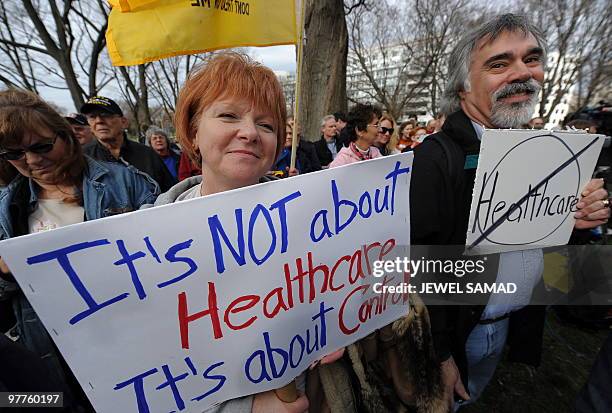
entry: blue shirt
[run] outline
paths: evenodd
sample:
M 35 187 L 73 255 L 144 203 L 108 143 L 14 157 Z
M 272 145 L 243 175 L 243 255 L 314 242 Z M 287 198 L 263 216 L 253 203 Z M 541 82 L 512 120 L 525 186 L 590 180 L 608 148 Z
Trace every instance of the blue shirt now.
M 291 154 L 291 148 L 283 148 L 282 152 L 280 153 L 278 158 L 273 168 L 275 170 L 284 172 L 288 170 L 290 166 Z M 299 171 L 301 171 L 299 160 L 296 154 L 296 159 L 295 168 Z
M 176 159 L 173 156 L 169 155 L 170 156 L 162 157 L 162 159 L 167 168 L 171 174 L 175 179 L 178 179 L 177 174 L 177 169 L 178 171 Z
M 326 144 L 332 155 L 332 159 L 334 159 L 335 158 L 337 154 L 336 144 L 336 140 L 334 137 L 334 139 L 327 141 L 326 139 Z

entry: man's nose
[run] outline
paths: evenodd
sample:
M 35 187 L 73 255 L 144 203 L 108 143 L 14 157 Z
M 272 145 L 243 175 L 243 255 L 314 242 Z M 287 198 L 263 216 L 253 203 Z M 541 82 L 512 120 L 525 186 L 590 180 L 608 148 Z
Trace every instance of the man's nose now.
M 512 70 L 509 74 L 509 80 L 508 78 L 509 83 L 514 83 L 525 82 L 533 77 L 532 73 L 528 66 L 522 61 L 516 61 L 512 66 Z

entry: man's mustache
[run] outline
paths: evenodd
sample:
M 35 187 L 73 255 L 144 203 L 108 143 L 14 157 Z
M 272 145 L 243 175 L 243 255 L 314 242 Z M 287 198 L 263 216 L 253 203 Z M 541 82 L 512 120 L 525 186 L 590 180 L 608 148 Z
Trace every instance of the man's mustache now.
M 522 82 L 513 83 L 506 85 L 500 89 L 493 93 L 493 102 L 497 102 L 500 98 L 501 99 L 517 94 L 521 93 L 534 94 L 539 93 L 541 86 L 537 81 L 533 79 L 529 79 L 528 81 Z

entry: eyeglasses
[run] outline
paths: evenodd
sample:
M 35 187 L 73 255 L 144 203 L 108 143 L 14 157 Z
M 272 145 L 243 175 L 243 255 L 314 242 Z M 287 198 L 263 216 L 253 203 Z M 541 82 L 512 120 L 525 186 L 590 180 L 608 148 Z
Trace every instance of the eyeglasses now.
M 367 124 L 366 126 L 368 127 L 373 126 L 378 129 L 380 127 L 380 123 L 375 123 L 377 124 Z
M 383 135 L 388 133 L 388 134 L 392 135 L 394 131 L 394 129 L 392 128 L 383 127 L 379 127 L 379 130 L 382 135 L 383 133 Z
M 105 111 L 102 111 L 98 112 L 94 112 L 86 114 L 85 115 L 88 121 L 93 120 L 98 117 L 102 119 L 109 119 L 114 117 L 118 117 L 119 115 L 109 112 Z
M 24 157 L 25 153 L 29 152 L 37 154 L 44 154 L 50 152 L 53 148 L 57 139 L 58 135 L 53 138 L 46 138 L 49 140 L 45 142 L 38 142 L 29 146 L 25 148 L 19 149 L 0 149 L 0 159 L 6 161 L 11 161 L 18 160 Z

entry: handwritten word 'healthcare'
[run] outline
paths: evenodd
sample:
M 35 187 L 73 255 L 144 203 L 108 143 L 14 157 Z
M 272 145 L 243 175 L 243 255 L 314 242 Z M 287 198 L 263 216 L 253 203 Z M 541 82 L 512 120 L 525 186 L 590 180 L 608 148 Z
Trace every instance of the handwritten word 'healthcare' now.
M 216 340 L 224 337 L 224 330 L 237 331 L 250 327 L 258 318 L 273 319 L 282 312 L 290 311 L 296 304 L 313 303 L 320 294 L 337 292 L 347 286 L 354 286 L 372 272 L 371 262 L 383 259 L 395 248 L 395 239 L 389 239 L 383 244 L 376 242 L 366 245 L 350 254 L 343 255 L 332 266 L 324 264 L 314 265 L 311 251 L 307 253 L 307 264 L 301 257 L 295 258 L 295 273 L 291 269 L 289 263 L 284 263 L 284 279 L 281 285 L 275 286 L 264 296 L 253 294 L 242 295 L 231 301 L 223 312 L 219 308 L 215 282 L 208 282 L 208 291 L 206 297 L 200 301 L 206 303 L 205 308 L 189 314 L 186 291 L 178 294 L 178 316 L 182 348 L 190 349 L 189 336 L 189 324 L 206 317 L 210 320 L 211 333 Z M 343 310 L 348 300 L 354 294 L 363 290 L 363 285 L 358 285 L 349 294 L 341 306 L 338 320 L 340 330 L 348 335 L 358 330 L 359 326 L 349 328 L 345 325 Z M 369 254 L 375 252 L 374 260 L 370 260 Z M 201 291 L 189 293 L 193 296 Z M 235 319 L 241 317 L 241 322 Z M 344 278 L 340 279 L 340 273 Z
M 565 215 L 577 211 L 576 206 L 580 200 L 575 194 L 563 195 L 556 194 L 553 196 L 547 193 L 548 185 L 548 180 L 540 190 L 533 191 L 532 185 L 528 185 L 528 190 L 525 192 L 530 194 L 522 204 L 516 205 L 510 201 L 496 199 L 496 190 L 499 172 L 495 172 L 494 176 L 487 177 L 487 172 L 483 177 L 483 182 L 490 182 L 492 178 L 492 185 L 483 185 L 480 193 L 476 211 L 476 218 L 472 230 L 474 233 L 476 229 L 476 225 L 480 222 L 483 228 L 487 228 L 489 223 L 493 224 L 511 208 L 516 208 L 505 218 L 509 222 L 519 223 L 523 220 L 531 222 L 540 217 L 561 215 Z M 486 214 L 483 222 L 479 220 L 481 208 L 486 208 Z

